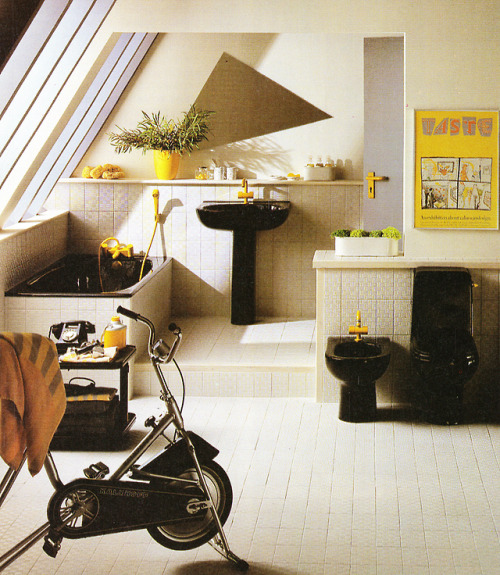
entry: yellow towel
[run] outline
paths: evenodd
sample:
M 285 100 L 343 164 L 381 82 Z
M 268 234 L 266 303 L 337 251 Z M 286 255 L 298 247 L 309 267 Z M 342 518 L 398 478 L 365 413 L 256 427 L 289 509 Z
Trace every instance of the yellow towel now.
M 66 397 L 55 344 L 49 339 L 37 334 L 2 332 L 0 336 L 0 455 L 10 467 L 17 468 L 22 459 L 23 453 L 27 450 L 28 467 L 32 475 L 38 473 L 42 467 L 52 438 L 64 414 L 66 405 Z

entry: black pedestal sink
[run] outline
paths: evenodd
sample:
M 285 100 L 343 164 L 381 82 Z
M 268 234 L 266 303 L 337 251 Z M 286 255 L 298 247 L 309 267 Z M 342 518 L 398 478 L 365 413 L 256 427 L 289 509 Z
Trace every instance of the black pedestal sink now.
M 256 235 L 257 231 L 273 229 L 283 224 L 289 215 L 290 201 L 254 200 L 248 203 L 232 201 L 207 201 L 197 207 L 197 216 L 205 226 L 214 229 L 233 231 L 232 293 L 231 298 L 231 323 L 238 325 L 247 325 L 255 322 L 255 277 Z

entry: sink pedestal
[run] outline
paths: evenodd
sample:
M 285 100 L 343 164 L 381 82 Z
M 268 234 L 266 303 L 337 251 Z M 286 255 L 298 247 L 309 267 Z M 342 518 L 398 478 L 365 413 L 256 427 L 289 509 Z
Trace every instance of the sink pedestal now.
M 233 231 L 232 283 L 231 292 L 231 323 L 237 325 L 247 325 L 255 322 L 255 273 L 256 251 L 256 231 L 249 229 L 240 231 L 238 230 Z

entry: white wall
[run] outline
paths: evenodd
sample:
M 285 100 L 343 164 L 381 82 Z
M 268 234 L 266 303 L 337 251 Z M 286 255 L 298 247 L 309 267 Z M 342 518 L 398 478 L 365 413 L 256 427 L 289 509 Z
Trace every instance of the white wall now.
M 298 0 L 278 0 L 266 3 L 244 0 L 235 0 L 229 4 L 221 0 L 207 0 L 202 4 L 177 0 L 149 0 L 146 6 L 133 0 L 117 0 L 105 26 L 108 31 L 153 31 L 181 33 L 336 33 L 374 36 L 404 33 L 406 40 L 406 94 L 408 113 L 408 128 L 406 137 L 405 200 L 405 252 L 412 256 L 441 256 L 475 258 L 479 252 L 490 259 L 500 253 L 500 234 L 495 231 L 443 231 L 413 229 L 413 135 L 411 124 L 414 109 L 498 109 L 500 105 L 500 77 L 497 72 L 500 58 L 499 30 L 500 22 L 498 0 L 478 0 L 474 2 L 458 2 L 454 0 L 426 0 L 414 1 L 381 0 L 377 2 L 326 0 L 312 4 Z M 332 62 L 339 61 L 349 70 L 351 58 L 339 58 L 332 52 Z M 144 85 L 144 97 L 155 88 L 155 81 Z M 306 52 L 303 59 L 309 63 L 312 57 Z M 291 67 L 288 74 L 295 75 L 295 67 Z
M 359 35 L 313 34 L 166 34 L 159 37 L 83 160 L 73 174 L 79 176 L 85 164 L 93 166 L 107 162 L 120 164 L 129 178 L 155 178 L 151 151 L 144 156 L 140 150 L 117 156 L 108 141 L 107 134 L 121 128 L 133 129 L 142 117 L 141 111 L 152 112 L 160 111 L 168 117 L 178 118 L 196 99 L 224 51 L 333 117 L 326 120 L 223 146 L 198 151 L 183 158 L 178 177 L 193 178 L 197 166 L 210 164 L 211 158 L 238 167 L 248 177 L 267 177 L 272 174 L 302 173 L 308 157 L 329 156 L 342 166 L 341 178 L 358 179 L 362 178 L 363 148 L 363 37 Z M 253 121 L 243 100 L 241 106 L 241 126 Z M 249 95 L 255 88 L 247 85 Z M 263 101 L 267 94 L 259 93 Z

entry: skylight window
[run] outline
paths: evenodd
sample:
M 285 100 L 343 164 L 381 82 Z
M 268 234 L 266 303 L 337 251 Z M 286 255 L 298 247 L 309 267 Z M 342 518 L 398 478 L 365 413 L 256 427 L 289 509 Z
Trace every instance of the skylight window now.
M 121 34 L 108 56 L 66 124 L 61 126 L 60 118 L 65 110 L 58 109 L 57 100 L 116 0 L 90 0 L 74 2 L 66 0 L 46 0 L 41 7 L 0 75 L 0 201 L 0 225 L 10 225 L 37 214 L 55 185 L 60 178 L 71 173 L 85 153 L 109 114 L 154 40 L 156 34 Z

